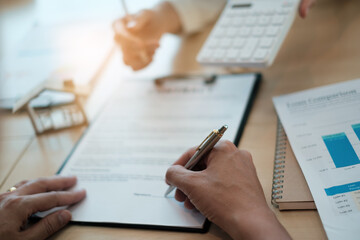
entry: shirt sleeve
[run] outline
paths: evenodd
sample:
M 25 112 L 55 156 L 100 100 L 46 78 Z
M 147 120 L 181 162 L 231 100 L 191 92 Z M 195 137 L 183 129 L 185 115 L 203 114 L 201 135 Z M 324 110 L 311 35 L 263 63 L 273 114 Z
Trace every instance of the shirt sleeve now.
M 180 20 L 182 24 L 182 34 L 190 34 L 198 32 L 204 27 L 208 24 L 216 20 L 223 8 L 226 3 L 226 0 L 167 0 L 175 9 L 179 16 Z

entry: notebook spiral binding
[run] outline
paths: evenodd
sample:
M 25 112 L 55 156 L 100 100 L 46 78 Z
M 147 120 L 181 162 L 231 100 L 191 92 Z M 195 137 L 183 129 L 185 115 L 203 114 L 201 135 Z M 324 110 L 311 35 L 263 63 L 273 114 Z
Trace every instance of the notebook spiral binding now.
M 278 208 L 278 204 L 276 202 L 277 199 L 281 199 L 282 197 L 283 189 L 282 191 L 283 185 L 283 180 L 284 174 L 283 176 L 285 166 L 284 163 L 285 163 L 286 145 L 286 141 L 287 137 L 282 125 L 282 124 L 278 118 L 277 132 L 275 152 L 274 167 L 273 174 L 272 193 L 272 197 L 271 201 L 274 206 Z

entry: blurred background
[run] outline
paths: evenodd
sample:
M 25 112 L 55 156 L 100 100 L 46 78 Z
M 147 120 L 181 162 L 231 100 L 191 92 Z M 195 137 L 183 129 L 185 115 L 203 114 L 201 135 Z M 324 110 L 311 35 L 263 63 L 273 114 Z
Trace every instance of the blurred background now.
M 27 93 L 38 84 L 45 80 L 71 79 L 79 86 L 91 85 L 91 87 L 101 88 L 102 84 L 109 87 L 105 90 L 100 91 L 105 97 L 119 84 L 121 79 L 136 77 L 155 77 L 169 74 L 172 68 L 173 61 L 171 61 L 178 51 L 181 41 L 178 37 L 169 35 L 162 38 L 161 43 L 166 49 L 160 48 L 157 52 L 154 60 L 150 66 L 136 73 L 123 64 L 120 50 L 116 47 L 113 37 L 112 23 L 116 19 L 125 15 L 120 0 L 107 0 L 101 1 L 91 0 L 0 0 L 0 107 L 10 109 L 15 101 Z M 127 1 L 129 13 L 135 13 L 142 9 L 151 7 L 160 1 L 156 0 L 143 1 L 139 0 Z M 43 105 L 60 103 L 71 101 L 73 97 L 62 94 L 49 96 L 44 94 L 42 100 L 33 104 Z M 109 76 L 100 79 L 108 79 L 108 83 L 95 83 L 101 73 Z M 161 59 L 160 63 L 157 59 Z

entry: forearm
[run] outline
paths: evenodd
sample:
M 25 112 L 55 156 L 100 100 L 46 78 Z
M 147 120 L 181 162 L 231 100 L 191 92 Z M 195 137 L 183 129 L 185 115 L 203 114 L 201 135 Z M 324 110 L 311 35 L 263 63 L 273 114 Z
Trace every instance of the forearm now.
M 154 11 L 156 12 L 158 17 L 160 18 L 159 20 L 161 31 L 164 33 L 177 33 L 181 32 L 181 27 L 182 29 L 180 18 L 171 3 L 165 1 L 160 3 L 154 7 Z
M 255 239 L 263 239 L 272 240 L 287 239 L 285 240 L 291 239 L 290 235 L 287 232 L 277 219 L 273 212 L 269 208 L 261 210 L 254 212 L 245 213 L 238 214 L 232 218 L 233 223 L 228 226 L 223 227 L 229 230 L 225 229 L 234 240 L 242 240 L 246 239 L 250 240 Z

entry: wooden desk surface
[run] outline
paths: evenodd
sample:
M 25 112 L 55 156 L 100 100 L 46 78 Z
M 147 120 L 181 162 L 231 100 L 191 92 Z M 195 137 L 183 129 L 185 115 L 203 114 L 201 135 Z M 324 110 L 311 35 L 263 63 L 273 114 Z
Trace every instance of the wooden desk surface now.
M 273 65 L 262 72 L 264 77 L 239 146 L 240 148 L 249 150 L 252 154 L 269 206 L 271 206 L 281 222 L 295 239 L 322 239 L 326 238 L 320 219 L 316 211 L 290 211 L 280 212 L 270 205 L 273 163 L 276 129 L 276 115 L 271 100 L 273 96 L 323 85 L 358 78 L 360 74 L 360 16 L 357 11 L 360 7 L 360 1 L 354 0 L 322 0 L 314 7 L 306 21 L 297 18 Z M 6 114 L 1 118 L 0 127 L 0 191 L 3 192 L 17 182 L 23 179 L 30 179 L 54 174 L 79 138 L 83 129 L 68 130 L 39 137 L 35 137 L 29 121 L 24 114 L 15 115 Z M 196 63 L 195 57 L 205 39 L 209 29 L 205 33 L 190 37 L 182 41 L 171 36 L 165 42 L 153 65 L 147 70 L 135 76 L 142 76 L 160 73 L 175 72 L 226 72 L 235 69 L 227 69 L 205 68 Z M 52 239 L 210 239 L 230 239 L 227 235 L 213 223 L 208 234 L 198 234 L 117 228 L 94 227 L 70 225 L 55 235 Z M 130 71 L 121 66 L 117 55 L 109 65 L 100 80 L 108 83 L 99 88 L 105 93 L 116 79 L 126 76 L 131 76 Z M 89 100 L 87 106 L 88 111 L 93 111 L 96 100 Z M 172 49 L 172 54 L 166 54 L 167 49 Z M 170 59 L 165 68 L 162 64 Z M 99 98 L 102 94 L 93 94 Z M 177 51 L 173 51 L 175 45 Z

